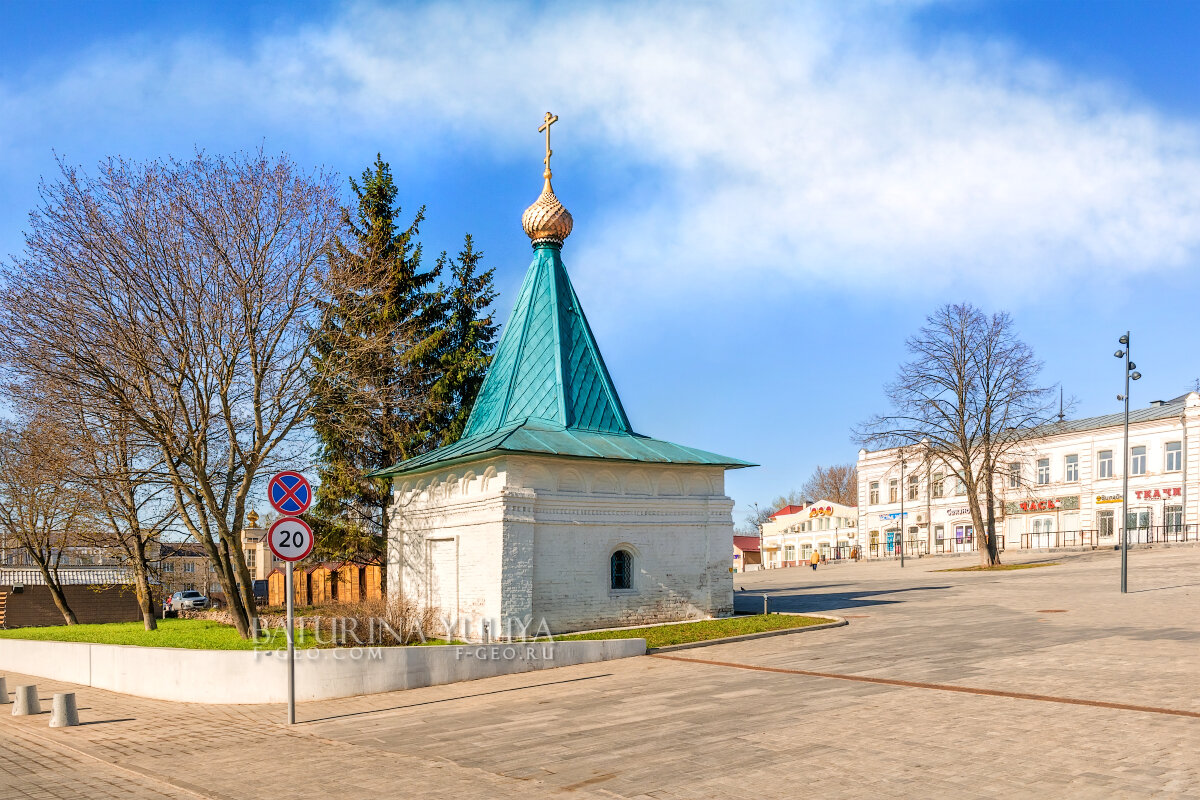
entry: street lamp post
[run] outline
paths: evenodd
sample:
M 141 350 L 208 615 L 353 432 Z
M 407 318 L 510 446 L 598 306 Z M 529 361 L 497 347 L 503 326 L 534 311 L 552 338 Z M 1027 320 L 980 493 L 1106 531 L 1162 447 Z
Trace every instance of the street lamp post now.
M 1128 513 L 1127 509 L 1129 462 L 1129 433 L 1130 381 L 1140 379 L 1141 375 L 1136 369 L 1136 364 L 1130 359 L 1130 331 L 1118 340 L 1125 349 L 1119 349 L 1114 353 L 1115 357 L 1125 359 L 1125 376 L 1124 393 L 1117 397 L 1124 402 L 1123 473 L 1121 504 L 1122 517 L 1121 534 L 1121 593 L 1127 593 L 1128 550 Z
M 900 464 L 901 469 L 900 482 L 900 498 L 899 539 L 900 567 L 904 568 L 904 540 L 906 520 L 905 519 L 905 509 L 904 505 L 905 501 L 906 485 L 905 475 L 906 465 L 906 460 L 903 453 L 901 453 Z

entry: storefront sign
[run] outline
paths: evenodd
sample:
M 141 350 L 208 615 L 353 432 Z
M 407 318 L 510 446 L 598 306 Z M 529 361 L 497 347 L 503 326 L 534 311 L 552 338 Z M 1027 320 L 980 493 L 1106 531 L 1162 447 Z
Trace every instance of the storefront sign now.
M 891 513 L 884 513 L 879 515 L 879 519 L 882 521 L 886 521 L 899 519 L 902 515 L 898 512 L 893 512 Z M 903 516 L 906 517 L 909 515 L 909 512 L 904 512 Z
M 809 516 L 810 518 L 827 516 L 833 515 L 833 509 L 832 505 L 826 505 L 824 506 L 814 506 L 810 508 Z
M 1168 498 L 1175 497 L 1181 497 L 1181 486 L 1161 489 L 1143 490 L 1135 491 L 1135 495 L 1138 500 L 1147 500 Z
M 970 516 L 971 512 L 970 507 L 957 507 L 946 509 L 945 513 L 949 517 L 966 516 Z
M 1122 502 L 1122 494 L 1109 494 L 1105 495 L 1097 495 L 1094 502 L 1098 505 L 1107 504 L 1117 504 Z
M 1033 499 L 1017 502 L 1010 502 L 1006 504 L 1006 513 L 1011 514 L 1053 512 L 1063 510 L 1075 510 L 1079 508 L 1079 496 L 1066 496 L 1068 497 Z

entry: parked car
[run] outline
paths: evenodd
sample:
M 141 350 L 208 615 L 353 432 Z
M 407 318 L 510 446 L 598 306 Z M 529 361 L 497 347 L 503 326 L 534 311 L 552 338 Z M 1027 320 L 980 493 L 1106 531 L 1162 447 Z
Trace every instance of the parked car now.
M 187 610 L 201 610 L 209 608 L 209 599 L 197 591 L 190 590 L 177 592 L 172 595 L 168 602 L 170 610 L 176 612 Z

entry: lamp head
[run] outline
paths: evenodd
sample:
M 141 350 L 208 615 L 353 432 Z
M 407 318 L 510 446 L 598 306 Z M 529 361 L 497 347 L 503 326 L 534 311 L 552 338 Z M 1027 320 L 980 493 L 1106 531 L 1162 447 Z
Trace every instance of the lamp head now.
M 1116 395 L 1118 401 L 1123 401 L 1125 400 L 1125 396 L 1121 394 Z
M 1128 336 L 1126 335 L 1122 335 L 1119 339 L 1119 343 L 1123 345 L 1127 345 L 1128 343 Z
M 1134 362 L 1130 361 L 1128 365 L 1128 369 L 1132 371 L 1136 369 L 1136 365 Z
M 1119 349 L 1114 353 L 1114 357 L 1121 358 L 1125 357 L 1125 351 L 1120 349 Z
M 1130 375 L 1131 379 L 1136 381 L 1140 379 L 1141 375 L 1140 373 L 1135 371 Z

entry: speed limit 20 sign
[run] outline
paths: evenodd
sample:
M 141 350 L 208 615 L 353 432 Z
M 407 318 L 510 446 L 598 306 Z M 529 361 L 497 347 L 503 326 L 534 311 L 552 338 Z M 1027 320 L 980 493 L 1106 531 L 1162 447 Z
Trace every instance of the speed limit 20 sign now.
M 285 561 L 298 561 L 308 556 L 312 551 L 314 544 L 314 539 L 311 527 L 302 520 L 297 518 L 285 517 L 274 523 L 268 531 L 268 544 L 271 551 L 278 559 Z

